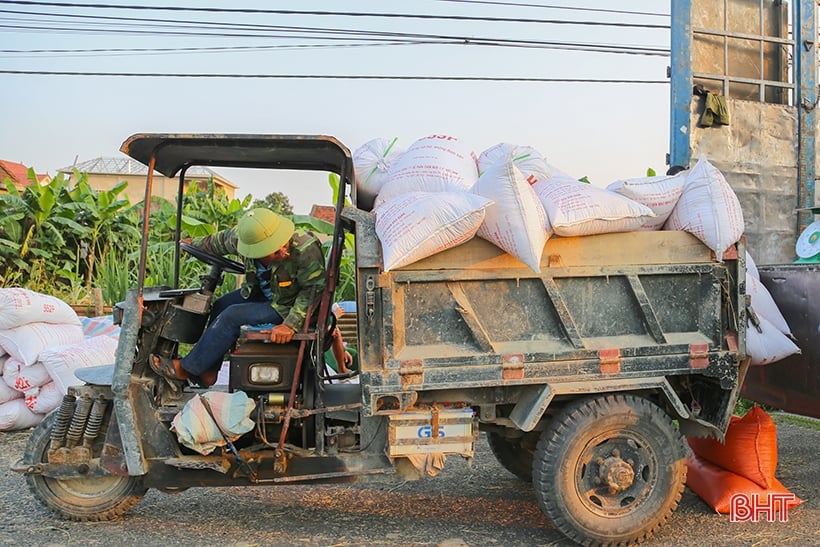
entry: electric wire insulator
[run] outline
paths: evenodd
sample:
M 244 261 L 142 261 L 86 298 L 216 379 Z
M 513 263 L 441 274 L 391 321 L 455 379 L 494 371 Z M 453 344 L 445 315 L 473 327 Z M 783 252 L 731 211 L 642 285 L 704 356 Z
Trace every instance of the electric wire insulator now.
M 67 435 L 66 447 L 72 448 L 78 444 L 82 438 L 86 424 L 93 402 L 90 396 L 84 395 L 78 399 L 76 405 L 71 423 Z
M 64 446 L 66 439 L 66 434 L 73 415 L 76 399 L 73 395 L 65 394 L 63 398 L 55 419 L 50 435 L 50 450 L 56 450 Z

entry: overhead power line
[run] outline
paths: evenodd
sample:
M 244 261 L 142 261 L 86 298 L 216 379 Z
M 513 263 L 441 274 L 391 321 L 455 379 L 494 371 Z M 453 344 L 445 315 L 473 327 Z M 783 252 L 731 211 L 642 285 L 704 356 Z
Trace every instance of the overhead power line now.
M 669 50 L 658 48 L 644 48 L 606 44 L 588 44 L 568 42 L 532 42 L 524 41 L 508 42 L 482 39 L 458 40 L 430 39 L 432 40 L 380 40 L 361 43 L 323 44 L 289 44 L 254 46 L 196 47 L 164 48 L 102 48 L 80 49 L 40 49 L 24 50 L 2 49 L 0 53 L 20 58 L 30 57 L 41 58 L 38 54 L 47 54 L 51 57 L 61 56 L 108 53 L 122 55 L 134 54 L 141 55 L 149 55 L 179 53 L 203 53 L 249 51 L 259 51 L 356 47 L 368 47 L 440 45 L 461 45 L 563 50 L 581 52 L 608 53 L 669 57 Z M 355 38 L 335 37 L 327 40 L 360 40 Z
M 474 5 L 490 5 L 510 7 L 541 8 L 555 10 L 580 11 L 600 13 L 633 15 L 646 16 L 669 17 L 669 13 L 657 13 L 619 10 L 596 8 L 590 8 L 575 6 L 567 6 L 551 5 L 516 2 L 507 2 L 483 0 L 436 0 L 440 2 L 461 4 Z
M 10 13 L 21 15 L 74 18 L 112 22 L 112 27 L 91 26 L 87 27 L 54 23 L 26 24 L 28 19 L 19 24 L 0 23 L 0 28 L 56 33 L 60 32 L 75 33 L 94 33 L 163 36 L 200 36 L 249 39 L 258 38 L 304 38 L 306 34 L 311 37 L 337 41 L 341 40 L 352 41 L 375 40 L 379 46 L 385 45 L 385 39 L 396 45 L 414 43 L 435 44 L 479 45 L 500 47 L 539 48 L 639 55 L 669 56 L 669 49 L 652 46 L 638 46 L 534 40 L 523 40 L 492 38 L 475 38 L 471 36 L 446 35 L 360 30 L 326 27 L 250 24 L 204 21 L 69 14 L 61 15 L 15 10 L 0 10 L 0 13 Z M 277 35 L 270 32 L 285 33 Z
M 188 47 L 158 48 L 99 48 L 77 49 L 31 49 L 27 50 L 11 49 L 0 49 L 0 54 L 13 54 L 18 58 L 24 57 L 41 58 L 38 54 L 47 54 L 54 56 L 90 55 L 110 54 L 119 55 L 142 54 L 148 55 L 178 53 L 182 54 L 193 53 L 210 53 L 233 52 L 299 49 L 325 48 L 365 47 L 425 44 L 429 42 L 416 41 L 412 42 L 398 41 L 384 41 L 359 44 L 305 44 L 242 46 Z
M 563 50 L 568 51 L 669 57 L 669 49 L 661 47 L 556 41 L 538 39 L 494 38 L 339 28 L 259 24 L 257 16 L 252 24 L 220 20 L 191 20 L 184 18 L 162 18 L 96 15 L 76 13 L 77 9 L 93 9 L 258 14 L 410 18 L 529 23 L 584 24 L 614 26 L 633 26 L 629 23 L 486 17 L 448 16 L 383 13 L 345 12 L 165 6 L 124 5 L 72 2 L 51 2 L 31 0 L 4 0 L 3 4 L 13 4 L 74 9 L 75 13 L 50 13 L 0 9 L 0 13 L 29 16 L 30 20 L 19 17 L 16 25 L 13 18 L 0 16 L 0 32 L 4 29 L 60 33 L 109 34 L 113 35 L 203 37 L 278 40 L 314 40 L 320 43 L 297 43 L 254 46 L 131 48 L 55 49 L 5 49 L 0 52 L 7 59 L 28 57 L 42 59 L 42 55 L 57 57 L 92 55 L 157 55 L 181 53 L 207 53 L 262 50 L 311 49 L 345 47 L 380 47 L 400 45 L 451 45 Z M 140 77 L 142 73 L 123 73 L 39 71 L 31 70 L 14 73 L 66 75 L 117 76 Z M 315 77 L 308 76 L 233 75 L 210 74 L 206 75 L 183 75 L 179 77 L 247 77 L 267 78 Z M 371 79 L 460 79 L 439 77 L 376 77 Z M 535 4 L 520 4 L 527 7 L 573 8 Z M 463 4 L 512 4 L 505 2 L 467 2 Z M 665 83 L 665 81 L 636 81 L 622 81 L 622 83 Z M 586 11 L 617 12 L 621 10 L 595 10 L 591 8 L 576 8 Z M 637 25 L 649 28 L 670 28 L 663 25 Z M 635 12 L 623 12 L 632 15 L 660 15 Z M 525 78 L 506 81 L 530 81 Z
M 489 22 L 504 22 L 567 25 L 576 25 L 633 28 L 658 29 L 669 29 L 670 25 L 646 24 L 620 22 L 580 21 L 561 19 L 514 18 L 478 16 L 417 14 L 380 12 L 356 12 L 305 10 L 285 10 L 267 9 L 167 6 L 125 5 L 86 3 L 54 2 L 48 2 L 29 0 L 4 0 L 8 4 L 73 8 L 106 9 L 151 11 L 166 11 L 204 13 L 261 14 L 314 16 L 389 18 Z
M 351 80 L 458 81 L 509 82 L 530 83 L 593 83 L 626 84 L 668 84 L 669 80 L 631 80 L 586 78 L 522 77 L 443 76 L 383 75 L 281 74 L 226 74 L 192 73 L 185 74 L 173 73 L 147 73 L 56 71 L 40 71 L 6 70 L 0 69 L 0 74 L 25 75 L 103 77 L 136 77 L 167 78 L 215 78 L 238 79 L 289 79 L 293 80 L 314 79 Z

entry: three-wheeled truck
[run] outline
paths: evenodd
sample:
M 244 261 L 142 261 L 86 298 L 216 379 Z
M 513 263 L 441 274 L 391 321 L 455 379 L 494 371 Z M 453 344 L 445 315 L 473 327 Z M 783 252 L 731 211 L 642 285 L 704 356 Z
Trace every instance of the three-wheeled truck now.
M 151 196 L 153 172 L 179 177 L 180 200 L 187 169 L 194 165 L 325 171 L 339 175 L 340 183 L 324 290 L 311 327 L 283 346 L 243 336 L 229 357 L 229 393 L 244 392 L 253 402 L 253 429 L 205 456 L 182 445 L 169 425 L 186 403 L 206 390 L 158 375 L 149 364 L 150 355 L 176 356 L 181 346 L 196 343 L 206 325 L 212 297 L 225 272 L 241 273 L 241 264 L 191 247 L 184 248 L 211 266 L 198 287 L 144 287 L 150 210 L 144 211 L 138 285 L 114 311 L 121 329 L 115 364 L 78 370 L 79 380 L 58 408 L 34 430 L 17 471 L 24 473 L 33 496 L 65 518 L 83 521 L 111 519 L 129 511 L 150 487 L 169 492 L 196 486 L 247 486 L 363 480 L 376 475 L 415 472 L 445 454 L 471 458 L 482 430 L 500 464 L 533 487 L 541 507 L 559 530 L 580 544 L 615 544 L 648 539 L 678 506 L 686 476 L 684 435 L 724 437 L 745 369 L 745 251 L 742 240 L 728 250 L 720 263 L 711 251 L 687 232 L 651 231 L 549 239 L 538 274 L 497 247 L 479 238 L 401 268 L 384 272 L 374 213 L 357 208 L 351 153 L 343 144 L 329 136 L 138 134 L 127 139 L 120 150 L 148 166 L 146 197 Z M 359 383 L 337 382 L 325 372 L 324 356 L 346 232 L 355 234 L 356 313 Z

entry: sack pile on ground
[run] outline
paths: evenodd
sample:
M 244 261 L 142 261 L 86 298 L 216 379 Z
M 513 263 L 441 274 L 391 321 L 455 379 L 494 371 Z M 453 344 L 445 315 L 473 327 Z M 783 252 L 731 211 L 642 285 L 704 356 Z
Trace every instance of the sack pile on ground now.
M 730 513 L 733 496 L 744 496 L 747 508 L 751 503 L 751 498 L 756 497 L 758 506 L 771 502 L 771 493 L 789 497 L 782 499 L 789 510 L 803 502 L 791 493 L 775 476 L 778 457 L 776 424 L 764 410 L 756 405 L 742 418 L 733 415 L 723 443 L 711 438 L 688 437 L 688 442 L 693 453 L 688 460 L 687 486 L 716 511 L 722 514 Z
M 55 297 L 20 288 L 0 288 L 0 430 L 20 430 L 37 425 L 50 412 L 59 406 L 69 386 L 79 383 L 72 373 L 78 368 L 113 363 L 116 350 L 118 328 L 103 318 L 82 321 L 69 305 Z M 98 335 L 89 336 L 92 332 Z
M 385 271 L 400 267 L 468 241 L 475 236 L 486 239 L 539 273 L 544 243 L 553 235 L 567 237 L 639 230 L 684 230 L 691 233 L 714 251 L 718 260 L 744 233 L 744 220 L 738 199 L 720 171 L 702 155 L 692 169 L 673 176 L 655 176 L 615 181 L 603 189 L 577 180 L 551 164 L 533 147 L 500 142 L 477 155 L 466 143 L 451 135 L 431 135 L 419 139 L 404 150 L 395 139 L 372 139 L 353 153 L 358 208 L 374 211 L 383 254 Z M 472 220 L 484 212 L 477 230 L 473 222 L 454 222 L 452 211 L 438 215 L 437 209 L 463 209 L 465 199 L 458 194 L 480 195 L 489 201 L 485 205 L 475 204 L 460 213 Z M 409 254 L 406 250 L 429 238 L 436 242 Z

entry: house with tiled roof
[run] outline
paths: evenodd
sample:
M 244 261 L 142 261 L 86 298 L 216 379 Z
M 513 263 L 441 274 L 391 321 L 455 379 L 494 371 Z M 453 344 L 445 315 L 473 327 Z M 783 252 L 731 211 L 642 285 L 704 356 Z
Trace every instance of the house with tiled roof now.
M 0 193 L 8 193 L 5 181 L 9 179 L 19 191 L 23 191 L 31 182 L 28 178 L 28 167 L 23 164 L 6 160 L 0 160 Z M 45 174 L 36 174 L 37 181 L 41 184 L 46 184 L 51 180 L 49 175 Z
M 335 207 L 331 206 L 322 205 L 314 204 L 309 215 L 329 223 L 329 224 L 333 225 L 335 222 Z
M 143 201 L 145 197 L 145 186 L 148 169 L 145 165 L 126 156 L 119 158 L 101 157 L 72 165 L 57 170 L 70 178 L 75 170 L 88 175 L 88 183 L 94 190 L 109 190 L 122 181 L 127 181 L 128 185 L 123 193 L 128 196 L 130 203 L 135 204 Z M 198 184 L 204 188 L 212 178 L 216 188 L 224 191 L 226 196 L 230 199 L 234 199 L 237 186 L 215 171 L 201 166 L 194 166 L 187 170 L 184 184 L 186 189 L 190 184 Z M 179 181 L 175 178 L 168 178 L 154 171 L 152 186 L 152 195 L 162 197 L 175 202 Z

